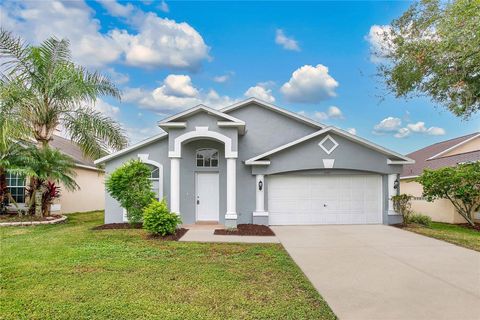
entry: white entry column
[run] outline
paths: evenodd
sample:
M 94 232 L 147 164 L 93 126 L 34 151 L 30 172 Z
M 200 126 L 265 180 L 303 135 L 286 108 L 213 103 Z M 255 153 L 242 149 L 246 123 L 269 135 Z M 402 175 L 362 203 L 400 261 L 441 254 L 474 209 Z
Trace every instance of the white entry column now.
M 170 211 L 176 213 L 180 216 L 180 158 L 172 157 L 170 161 L 171 161 L 170 170 Z
M 395 212 L 393 201 L 391 198 L 399 193 L 395 187 L 395 182 L 397 181 L 398 175 L 396 174 L 389 174 L 388 177 L 388 215 L 392 215 L 399 214 Z
M 227 158 L 227 211 L 225 215 L 225 220 L 233 220 L 237 220 L 236 205 L 236 158 Z M 226 225 L 229 223 L 226 221 Z

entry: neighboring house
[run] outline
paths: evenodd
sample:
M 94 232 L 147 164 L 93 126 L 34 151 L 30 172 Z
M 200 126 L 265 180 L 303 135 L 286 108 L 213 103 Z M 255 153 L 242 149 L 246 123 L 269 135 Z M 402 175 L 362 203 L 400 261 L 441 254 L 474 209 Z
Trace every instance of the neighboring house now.
M 480 161 L 480 132 L 476 132 L 471 134 L 431 145 L 409 154 L 407 156 L 415 160 L 415 164 L 405 165 L 401 175 L 401 187 L 402 193 L 413 195 L 412 206 L 412 210 L 416 212 L 428 215 L 435 221 L 451 223 L 466 223 L 465 219 L 458 214 L 449 200 L 443 199 L 436 200 L 433 202 L 427 202 L 422 196 L 423 189 L 421 185 L 413 180 L 427 168 L 432 169 L 437 169 L 449 166 L 455 166 L 460 163 L 464 163 Z M 478 213 L 475 218 L 480 219 Z
M 412 163 L 411 159 L 335 127 L 326 126 L 310 119 L 257 99 L 252 98 L 219 110 L 200 105 L 160 121 L 158 125 L 166 131 L 130 147 L 97 160 L 95 164 L 106 163 L 106 172 L 110 173 L 130 159 L 139 159 L 151 166 L 155 191 L 159 198 L 165 198 L 171 210 L 180 214 L 184 223 L 189 224 L 204 221 L 218 222 L 227 226 L 234 226 L 239 223 L 250 223 L 275 225 L 316 224 L 385 224 L 401 222 L 401 217 L 393 212 L 392 204 L 388 199 L 398 192 L 398 176 L 404 164 Z M 116 201 L 106 194 L 105 223 L 125 222 L 125 212 Z
M 75 180 L 80 187 L 77 191 L 71 192 L 67 190 L 60 184 L 61 197 L 52 206 L 52 213 L 64 213 L 81 212 L 97 210 L 103 210 L 105 205 L 104 186 L 104 170 L 96 167 L 92 160 L 85 158 L 79 146 L 67 139 L 55 135 L 50 143 L 50 146 L 73 158 L 76 167 L 75 169 L 76 175 Z M 21 208 L 25 207 L 25 193 L 28 180 L 11 174 L 7 174 L 7 184 L 12 196 Z

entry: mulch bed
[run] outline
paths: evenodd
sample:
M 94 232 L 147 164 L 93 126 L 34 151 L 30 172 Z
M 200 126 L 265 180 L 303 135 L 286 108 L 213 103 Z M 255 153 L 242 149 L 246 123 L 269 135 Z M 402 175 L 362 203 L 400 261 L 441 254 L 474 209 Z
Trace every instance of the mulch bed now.
M 475 230 L 480 232 L 480 224 L 476 222 L 474 227 L 467 223 L 463 223 L 465 224 L 459 224 L 460 226 L 471 229 Z
M 132 224 L 127 222 L 125 223 L 113 223 L 101 225 L 96 227 L 92 228 L 92 230 L 102 230 L 121 229 L 142 229 L 142 223 L 138 223 Z
M 177 229 L 175 234 L 171 235 L 163 236 L 159 235 L 155 235 L 151 234 L 147 235 L 147 239 L 151 239 L 163 241 L 178 241 L 181 237 L 185 235 L 188 230 L 189 229 L 182 228 L 178 228 L 180 229 Z
M 267 226 L 263 225 L 249 224 L 239 224 L 236 229 L 216 229 L 214 232 L 215 235 L 230 235 L 251 236 L 275 236 L 274 232 Z

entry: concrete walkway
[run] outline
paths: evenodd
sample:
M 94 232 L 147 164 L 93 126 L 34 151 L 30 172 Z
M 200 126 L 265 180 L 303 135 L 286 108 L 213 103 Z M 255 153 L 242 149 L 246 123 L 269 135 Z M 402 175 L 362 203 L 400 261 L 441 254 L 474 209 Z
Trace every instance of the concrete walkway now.
M 480 319 L 480 253 L 392 227 L 379 225 L 343 226 L 285 226 L 272 228 L 286 249 L 340 319 L 413 319 L 450 319 L 454 320 Z
M 178 241 L 191 242 L 219 242 L 242 243 L 279 243 L 279 239 L 274 236 L 245 236 L 223 235 L 214 235 L 214 230 L 206 228 L 195 228 L 193 229 L 189 229 L 188 232 Z

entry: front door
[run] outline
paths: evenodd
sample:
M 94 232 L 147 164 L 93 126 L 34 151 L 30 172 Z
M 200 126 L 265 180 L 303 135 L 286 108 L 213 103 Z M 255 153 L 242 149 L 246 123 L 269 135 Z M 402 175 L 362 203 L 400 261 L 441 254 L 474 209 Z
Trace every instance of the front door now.
M 219 174 L 216 172 L 197 172 L 196 175 L 196 194 L 195 198 L 196 208 L 196 215 L 197 221 L 219 221 Z

